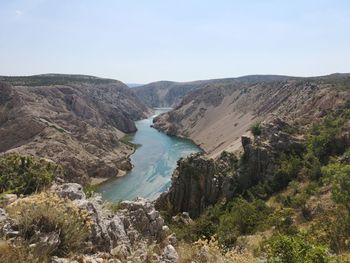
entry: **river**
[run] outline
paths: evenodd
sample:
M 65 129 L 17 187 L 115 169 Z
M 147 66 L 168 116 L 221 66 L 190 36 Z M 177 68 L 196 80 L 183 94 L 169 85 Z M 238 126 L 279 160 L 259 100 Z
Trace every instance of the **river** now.
M 143 197 L 153 200 L 159 196 L 161 192 L 166 191 L 170 185 L 172 173 L 176 167 L 177 162 L 181 157 L 185 157 L 192 153 L 199 152 L 201 149 L 189 140 L 179 138 L 167 135 L 158 131 L 150 126 L 155 116 L 170 110 L 169 108 L 157 108 L 154 115 L 152 117 L 135 122 L 138 131 L 132 137 L 132 143 L 141 145 L 130 158 L 134 167 L 127 175 L 110 180 L 100 185 L 99 190 L 104 199 L 111 201 L 131 200 L 137 197 Z

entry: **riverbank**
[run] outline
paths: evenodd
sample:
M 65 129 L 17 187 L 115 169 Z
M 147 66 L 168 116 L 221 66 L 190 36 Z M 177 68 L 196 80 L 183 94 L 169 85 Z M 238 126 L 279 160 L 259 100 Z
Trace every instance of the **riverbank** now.
M 187 139 L 178 138 L 162 133 L 151 127 L 154 118 L 160 114 L 171 110 L 171 108 L 157 108 L 154 115 L 146 119 L 134 122 L 138 130 L 132 137 L 131 143 L 136 144 L 141 144 L 130 157 L 133 169 L 124 176 L 106 181 L 99 185 L 99 190 L 105 199 L 112 201 L 127 200 L 131 200 L 139 196 L 151 199 L 155 199 L 162 192 L 167 190 L 170 185 L 172 173 L 176 167 L 177 162 L 180 158 L 188 156 L 189 154 L 201 151 L 200 148 Z

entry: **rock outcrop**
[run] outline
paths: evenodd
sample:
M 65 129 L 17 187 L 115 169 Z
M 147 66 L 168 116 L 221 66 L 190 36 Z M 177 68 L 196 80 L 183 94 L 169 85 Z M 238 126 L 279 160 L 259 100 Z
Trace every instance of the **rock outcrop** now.
M 92 197 L 87 199 L 81 185 L 74 183 L 68 183 L 60 185 L 52 185 L 50 191 L 56 194 L 60 197 L 70 199 L 78 207 L 86 210 L 92 221 L 92 230 L 90 235 L 82 247 L 84 247 L 83 254 L 74 256 L 76 259 L 81 258 L 86 259 L 78 262 L 98 262 L 99 259 L 111 261 L 101 261 L 104 262 L 146 262 L 151 255 L 153 262 L 174 263 L 178 261 L 178 256 L 174 247 L 176 241 L 169 231 L 158 211 L 155 210 L 154 206 L 150 201 L 140 198 L 133 201 L 125 201 L 120 203 L 117 211 L 111 210 L 106 203 L 102 201 L 101 196 L 97 194 Z M 0 238 L 6 237 L 7 238 L 15 237 L 19 234 L 16 230 L 16 225 L 7 214 L 4 209 L 0 208 Z M 60 238 L 53 233 L 46 234 L 36 231 L 30 239 L 32 246 L 39 246 L 41 243 L 60 242 Z M 69 259 L 63 258 L 53 257 L 53 262 L 71 262 Z M 158 246 L 157 253 L 152 250 L 153 246 Z
M 119 245 L 124 245 L 129 248 L 143 239 L 149 241 L 145 242 L 162 241 L 166 236 L 166 227 L 163 220 L 150 201 L 140 198 L 133 201 L 124 201 L 120 203 L 118 209 L 115 213 L 103 207 L 103 202 L 101 196 L 97 194 L 92 199 L 87 199 L 81 185 L 74 183 L 69 183 L 65 184 L 51 186 L 51 191 L 55 193 L 62 198 L 67 198 L 73 201 L 78 207 L 86 209 L 94 221 L 92 235 L 90 239 L 96 250 L 100 251 L 104 250 L 109 251 Z
M 242 136 L 241 141 L 243 148 L 243 152 L 239 160 L 233 153 L 222 152 L 218 158 L 214 159 L 209 159 L 200 154 L 195 154 L 179 161 L 178 166 L 174 172 L 172 178 L 172 184 L 169 190 L 161 195 L 156 201 L 156 208 L 160 210 L 167 210 L 172 216 L 182 212 L 188 212 L 191 218 L 197 218 L 208 206 L 216 204 L 221 200 L 229 200 L 236 196 L 243 195 L 247 189 L 265 180 L 269 180 L 274 174 L 274 170 L 282 154 L 286 154 L 293 153 L 297 154 L 303 152 L 303 147 L 300 141 L 292 136 L 287 132 L 291 127 L 286 123 L 279 119 L 275 119 L 273 122 L 260 124 L 261 133 L 257 138 Z
M 90 177 L 107 177 L 116 176 L 121 168 L 131 166 L 124 163 L 128 161 L 128 155 L 133 152 L 133 148 L 119 140 L 126 133 L 136 132 L 134 121 L 145 117 L 149 110 L 134 94 L 128 87 L 119 81 L 103 79 L 85 76 L 57 75 L 41 75 L 30 77 L 0 77 L 0 143 L 0 153 L 11 152 L 17 152 L 47 158 L 64 165 L 68 173 L 68 181 L 89 182 Z
M 194 154 L 185 159 L 180 160 L 177 167 L 172 176 L 172 184 L 168 192 L 162 193 L 156 202 L 157 209 L 166 210 L 173 215 L 184 211 L 189 213 L 190 217 L 195 218 L 199 216 L 205 209 L 207 207 L 216 203 L 221 199 L 229 199 L 233 197 L 234 193 L 234 188 L 233 188 L 236 175 L 235 167 L 238 161 L 233 154 L 229 154 L 224 152 L 218 160 L 207 159 L 200 154 Z
M 243 151 L 242 156 L 238 165 L 237 174 L 237 188 L 243 190 L 253 186 L 264 180 L 268 180 L 272 178 L 275 168 L 279 161 L 282 155 L 296 154 L 300 154 L 305 150 L 301 140 L 290 135 L 288 131 L 292 129 L 290 125 L 278 118 L 277 118 L 269 122 L 260 124 L 261 135 L 255 137 L 242 136 L 241 140 Z

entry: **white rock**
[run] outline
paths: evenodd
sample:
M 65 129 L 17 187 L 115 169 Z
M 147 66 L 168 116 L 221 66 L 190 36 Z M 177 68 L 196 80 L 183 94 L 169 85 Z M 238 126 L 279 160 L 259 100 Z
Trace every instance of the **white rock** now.
M 16 201 L 18 197 L 17 196 L 16 194 L 6 194 L 0 198 L 0 203 L 2 206 L 6 206 Z
M 179 258 L 179 257 L 175 249 L 172 245 L 168 245 L 164 248 L 163 255 L 164 261 L 167 263 L 174 263 L 178 262 Z
M 83 188 L 80 184 L 74 183 L 68 183 L 60 185 L 55 185 L 51 187 L 51 191 L 56 193 L 56 194 L 62 198 L 68 198 L 71 200 L 77 200 L 85 199 L 86 197 L 85 192 L 84 194 Z

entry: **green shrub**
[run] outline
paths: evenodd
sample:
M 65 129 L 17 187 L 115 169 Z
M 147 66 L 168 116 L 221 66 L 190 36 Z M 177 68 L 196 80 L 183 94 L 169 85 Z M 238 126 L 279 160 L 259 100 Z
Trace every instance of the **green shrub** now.
M 273 178 L 270 183 L 271 184 L 272 192 L 276 192 L 286 187 L 292 180 L 297 178 L 302 168 L 302 161 L 300 157 L 296 155 L 292 155 L 288 156 L 283 155 L 280 160 L 280 163 L 275 170 Z
M 97 190 L 97 186 L 89 184 L 85 186 L 84 186 L 83 190 L 87 198 L 89 198 L 93 196 L 95 192 L 96 194 Z
M 271 211 L 262 200 L 254 200 L 253 202 L 249 202 L 241 198 L 237 198 L 229 204 L 229 211 L 225 212 L 220 218 L 220 221 L 218 229 L 218 238 L 220 243 L 225 246 L 229 247 L 233 245 L 239 235 L 254 234 L 257 230 L 261 230 L 265 228 L 267 223 L 267 219 Z
M 168 222 L 171 229 L 176 235 L 179 240 L 184 240 L 190 242 L 194 242 L 200 239 L 205 239 L 210 240 L 212 236 L 216 234 L 219 222 L 220 216 L 225 212 L 221 205 L 219 203 L 213 207 L 208 208 L 200 217 L 194 220 L 192 224 L 186 224 L 179 222 L 176 223 L 172 222 Z
M 313 195 L 318 195 L 319 193 L 320 188 L 318 183 L 316 182 L 310 182 L 305 189 L 305 193 L 310 196 Z
M 52 162 L 27 156 L 21 156 L 14 154 L 9 155 L 5 155 L 0 157 L 0 195 L 3 193 L 30 194 L 39 191 L 43 189 L 51 183 L 55 176 L 62 175 L 63 171 L 62 167 Z
M 273 262 L 294 263 L 323 263 L 330 262 L 330 259 L 327 247 L 322 245 L 309 243 L 302 235 L 292 236 L 282 235 L 278 235 L 271 238 L 267 243 L 266 249 L 268 254 L 268 262 L 275 263 Z
M 322 167 L 322 174 L 324 175 L 323 180 L 324 183 L 332 185 L 332 196 L 335 202 L 344 205 L 350 212 L 350 165 L 337 162 L 338 163 L 331 163 L 326 166 Z
M 295 209 L 301 208 L 305 206 L 307 199 L 308 201 L 309 196 L 304 192 L 293 195 L 287 195 L 285 199 L 284 199 L 282 204 L 287 207 L 291 207 Z
M 349 251 L 350 247 L 349 239 L 350 233 L 350 219 L 349 212 L 345 209 L 343 207 L 339 207 L 328 211 L 324 211 L 319 217 L 319 219 L 313 222 L 308 232 L 308 237 L 313 240 L 326 245 L 330 247 L 333 251 L 337 253 L 341 253 L 345 251 Z
M 261 128 L 261 124 L 259 121 L 257 124 L 256 122 L 253 126 L 252 124 L 251 131 L 254 137 L 260 136 L 262 132 Z
M 288 208 L 284 208 L 282 209 L 274 212 L 268 219 L 270 226 L 273 226 L 278 232 L 282 234 L 293 235 L 297 233 L 297 228 L 294 222 L 293 218 L 294 212 L 292 209 Z
M 313 180 L 318 180 L 321 176 L 321 165 L 322 167 L 320 160 L 317 158 L 312 150 L 308 149 L 306 153 L 304 154 L 303 159 L 303 166 L 300 173 L 301 173 L 302 177 L 307 178 Z
M 308 135 L 307 142 L 307 146 L 308 152 L 311 152 L 322 164 L 326 164 L 329 160 L 329 157 L 333 155 L 338 155 L 344 153 L 345 149 L 345 145 L 341 138 L 341 134 L 345 127 L 345 124 L 349 117 L 346 110 L 338 113 L 331 114 L 327 116 L 323 119 L 321 123 L 314 125 L 311 129 Z

